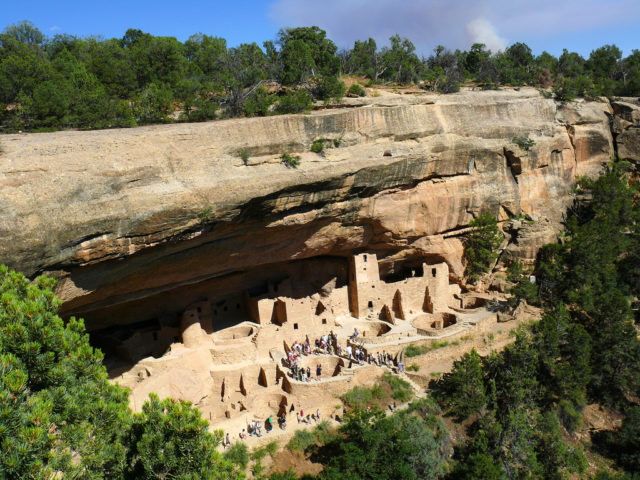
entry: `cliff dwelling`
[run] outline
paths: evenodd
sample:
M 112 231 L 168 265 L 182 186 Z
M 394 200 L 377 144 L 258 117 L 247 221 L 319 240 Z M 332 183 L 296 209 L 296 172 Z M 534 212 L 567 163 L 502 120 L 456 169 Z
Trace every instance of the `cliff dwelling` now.
M 153 321 L 95 331 L 92 335 L 108 353 L 106 361 L 112 379 L 131 389 L 131 406 L 137 410 L 150 392 L 194 402 L 214 427 L 235 433 L 251 420 L 283 415 L 298 408 L 315 411 L 320 408 L 329 417 L 337 397 L 354 386 L 373 381 L 385 369 L 400 370 L 407 345 L 456 337 L 497 320 L 494 313 L 478 305 L 481 300 L 462 293 L 459 285 L 451 282 L 447 263 L 427 264 L 401 270 L 407 275 L 396 274 L 382 280 L 376 253 L 362 252 L 343 259 L 314 260 L 272 269 L 275 275 L 250 288 L 221 298 L 217 296 L 203 298 L 186 306 L 174 323 Z M 128 337 L 121 337 L 126 329 Z
M 72 132 L 46 135 L 47 149 L 40 147 L 45 134 L 7 136 L 4 155 L 13 161 L 3 171 L 7 195 L 0 233 L 12 241 L 0 242 L 2 261 L 33 278 L 43 272 L 56 277 L 61 317 L 83 317 L 92 343 L 103 351 L 110 378 L 131 389 L 130 405 L 138 411 L 149 393 L 192 401 L 212 424 L 236 436 L 251 420 L 303 409 L 333 416 L 339 396 L 354 386 L 372 384 L 383 372 L 417 364 L 421 372 L 408 371 L 404 377 L 426 387 L 433 373 L 447 371 L 454 360 L 473 347 L 491 353 L 490 333 L 504 346 L 516 321 L 499 323 L 490 301 L 498 294 L 464 291 L 464 237 L 472 220 L 483 210 L 494 214 L 507 234 L 502 257 L 533 265 L 540 246 L 557 240 L 562 214 L 573 201 L 573 181 L 579 176 L 597 174 L 614 153 L 610 114 L 627 103 L 579 102 L 557 103 L 529 87 L 516 90 L 465 92 L 443 96 L 392 95 L 349 100 L 354 108 L 322 110 L 309 115 L 274 116 L 158 126 L 141 131 L 122 130 L 115 141 L 108 133 Z M 319 153 L 310 150 L 317 138 L 340 139 L 339 146 Z M 281 156 L 286 150 L 301 156 L 299 168 L 282 166 Z M 525 134 L 537 142 L 529 151 L 518 148 L 511 139 Z M 430 352 L 407 359 L 409 345 Z M 251 154 L 246 163 L 236 154 L 243 145 Z M 430 347 L 448 342 L 447 352 Z

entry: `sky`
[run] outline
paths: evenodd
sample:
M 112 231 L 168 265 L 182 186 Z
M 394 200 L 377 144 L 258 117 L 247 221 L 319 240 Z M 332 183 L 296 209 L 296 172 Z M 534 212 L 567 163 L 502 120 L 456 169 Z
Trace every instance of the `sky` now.
M 436 45 L 443 45 L 452 49 L 467 49 L 475 42 L 484 43 L 495 52 L 515 42 L 525 42 L 537 55 L 545 50 L 557 56 L 566 48 L 587 57 L 593 49 L 613 42 L 627 55 L 634 49 L 640 49 L 640 0 L 229 0 L 18 0 L 0 0 L 0 29 L 23 20 L 31 21 L 48 36 L 63 33 L 80 36 L 122 37 L 127 28 L 138 28 L 154 35 L 173 36 L 182 41 L 197 32 L 226 38 L 229 46 L 275 39 L 279 28 L 316 25 L 327 31 L 328 36 L 341 48 L 352 47 L 355 40 L 373 37 L 380 46 L 388 43 L 388 38 L 396 33 L 408 38 L 415 44 L 418 53 L 428 56 Z

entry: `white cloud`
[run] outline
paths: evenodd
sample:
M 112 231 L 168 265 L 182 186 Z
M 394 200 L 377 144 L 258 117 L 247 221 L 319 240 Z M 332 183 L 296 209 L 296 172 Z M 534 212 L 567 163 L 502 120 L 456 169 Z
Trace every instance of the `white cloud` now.
M 494 52 L 504 49 L 507 45 L 507 40 L 499 36 L 494 27 L 486 18 L 476 18 L 468 23 L 466 26 L 466 33 L 470 44 L 477 43 L 482 43 L 486 45 L 488 49 Z
M 61 30 L 62 29 L 58 26 L 56 25 L 49 27 L 49 31 L 53 32 Z

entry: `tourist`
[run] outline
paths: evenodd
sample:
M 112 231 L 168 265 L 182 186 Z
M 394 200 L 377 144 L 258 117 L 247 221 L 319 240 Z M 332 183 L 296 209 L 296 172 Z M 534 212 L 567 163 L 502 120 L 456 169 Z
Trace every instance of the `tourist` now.
M 242 440 L 246 439 L 246 433 L 245 429 L 241 429 L 243 430 L 240 433 L 240 439 Z
M 306 381 L 310 381 L 311 379 L 311 370 L 309 366 L 308 366 L 306 370 Z
M 320 420 L 320 411 L 318 408 L 316 412 L 316 417 L 319 422 Z
M 404 371 L 402 363 L 399 359 L 398 362 L 398 371 L 399 373 L 403 373 Z
M 301 423 L 300 416 L 299 412 L 296 412 L 296 417 L 298 425 L 299 424 Z
M 357 329 L 358 328 L 354 328 L 353 337 L 354 340 L 358 338 L 359 333 Z
M 346 348 L 346 354 L 348 359 L 351 359 L 352 355 L 352 349 L 351 345 L 348 345 Z
M 322 368 L 321 364 L 317 364 L 316 369 L 316 375 L 317 379 L 321 379 L 320 378 L 322 374 Z

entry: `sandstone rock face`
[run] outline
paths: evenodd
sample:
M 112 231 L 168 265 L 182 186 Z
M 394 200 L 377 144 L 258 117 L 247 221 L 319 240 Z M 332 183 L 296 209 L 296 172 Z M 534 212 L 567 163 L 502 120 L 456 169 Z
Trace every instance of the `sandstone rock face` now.
M 616 140 L 618 151 L 618 156 L 622 159 L 629 160 L 639 165 L 640 161 L 640 100 L 632 98 L 622 98 L 612 102 L 613 110 L 615 114 L 613 118 L 613 131 L 616 136 Z
M 47 271 L 59 277 L 58 293 L 64 302 L 61 313 L 87 315 L 89 329 L 112 323 L 143 320 L 150 308 L 196 300 L 201 286 L 220 291 L 242 283 L 235 280 L 260 268 L 267 274 L 279 264 L 319 257 L 339 258 L 361 248 L 378 254 L 382 274 L 391 274 L 405 264 L 447 261 L 454 280 L 463 276 L 461 233 L 477 213 L 488 209 L 501 220 L 523 213 L 556 226 L 571 199 L 571 188 L 576 175 L 595 174 L 615 151 L 608 118 L 613 112 L 607 102 L 572 102 L 563 105 L 542 97 L 535 89 L 465 92 L 450 95 L 392 96 L 351 101 L 351 107 L 306 114 L 101 131 L 5 135 L 0 160 L 0 261 L 31 276 Z M 337 146 L 317 155 L 309 151 L 312 141 L 323 138 L 334 140 Z M 283 152 L 294 152 L 302 156 L 299 168 L 288 168 L 279 161 Z M 529 136 L 536 144 L 527 152 L 511 142 L 514 136 Z M 111 312 L 92 325 L 91 314 L 100 311 Z M 245 165 L 237 151 L 243 147 L 251 154 Z M 523 246 L 525 256 L 531 256 L 533 247 Z
M 502 253 L 503 260 L 508 263 L 515 261 L 517 259 L 528 265 L 534 265 L 538 251 L 543 245 L 557 241 L 558 225 L 545 218 L 539 218 L 536 220 L 527 220 L 510 221 L 504 227 L 507 232 L 512 236 L 512 239 Z

